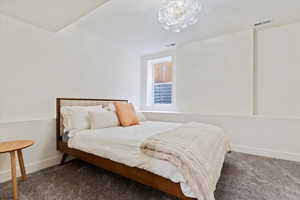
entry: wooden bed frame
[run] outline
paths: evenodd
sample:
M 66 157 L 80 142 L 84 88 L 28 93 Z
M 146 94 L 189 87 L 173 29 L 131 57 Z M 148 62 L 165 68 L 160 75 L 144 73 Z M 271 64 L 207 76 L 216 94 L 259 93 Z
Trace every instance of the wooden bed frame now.
M 62 140 L 61 131 L 61 101 L 101 101 L 108 102 L 122 101 L 127 102 L 127 100 L 107 99 L 92 99 L 70 98 L 56 98 L 56 109 L 57 115 L 56 122 L 57 150 L 63 153 L 61 164 L 64 164 L 66 157 L 70 155 L 89 163 L 101 168 L 112 172 L 120 175 L 148 186 L 166 193 L 177 197 L 182 200 L 194 200 L 194 198 L 187 197 L 183 194 L 179 183 L 175 183 L 170 180 L 150 172 L 145 170 L 134 167 L 130 167 L 126 165 L 98 156 L 78 150 L 74 149 L 68 148 L 67 144 Z

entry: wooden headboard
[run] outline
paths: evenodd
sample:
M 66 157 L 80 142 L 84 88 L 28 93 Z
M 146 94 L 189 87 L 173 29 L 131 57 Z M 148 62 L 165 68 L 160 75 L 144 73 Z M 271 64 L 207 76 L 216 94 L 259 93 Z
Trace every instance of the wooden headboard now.
M 102 105 L 106 105 L 113 102 L 120 101 L 128 102 L 127 100 L 113 99 L 98 99 L 80 98 L 57 98 L 56 101 L 56 130 L 57 146 L 57 150 L 61 141 L 62 143 L 62 134 L 63 126 L 61 114 L 61 107 L 66 106 L 91 106 Z

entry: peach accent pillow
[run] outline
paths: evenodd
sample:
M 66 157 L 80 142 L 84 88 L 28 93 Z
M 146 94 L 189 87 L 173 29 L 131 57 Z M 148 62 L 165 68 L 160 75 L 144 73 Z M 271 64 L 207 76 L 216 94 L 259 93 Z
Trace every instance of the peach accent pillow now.
M 139 124 L 139 120 L 136 114 L 133 104 L 129 103 L 119 102 L 114 102 L 115 109 L 119 120 L 121 125 L 122 126 L 126 127 L 128 126 L 137 125 Z

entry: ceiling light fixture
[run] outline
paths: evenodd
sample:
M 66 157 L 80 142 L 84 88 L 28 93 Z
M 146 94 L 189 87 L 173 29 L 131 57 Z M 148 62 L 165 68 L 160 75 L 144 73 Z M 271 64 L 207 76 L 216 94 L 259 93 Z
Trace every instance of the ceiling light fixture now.
M 199 15 L 202 9 L 202 6 L 200 0 L 164 0 L 164 2 L 159 10 L 158 15 L 158 19 L 161 24 L 163 24 L 164 29 L 169 30 L 173 32 L 180 32 L 181 30 L 186 28 L 190 25 L 196 24 L 199 18 Z

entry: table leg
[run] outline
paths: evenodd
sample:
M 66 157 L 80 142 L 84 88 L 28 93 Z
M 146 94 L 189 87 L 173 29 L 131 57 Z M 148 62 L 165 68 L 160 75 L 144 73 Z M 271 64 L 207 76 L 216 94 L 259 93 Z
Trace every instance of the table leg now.
M 24 161 L 22 151 L 23 150 L 19 150 L 17 151 L 18 155 L 18 157 L 21 173 L 23 182 L 24 181 L 28 178 L 27 177 L 25 168 Z
M 11 151 L 13 152 L 10 152 L 11 162 L 11 174 L 12 178 L 13 192 L 13 196 L 14 200 L 17 200 L 18 198 L 17 185 L 16 170 L 16 158 L 15 151 Z

